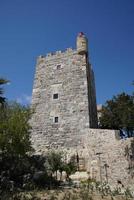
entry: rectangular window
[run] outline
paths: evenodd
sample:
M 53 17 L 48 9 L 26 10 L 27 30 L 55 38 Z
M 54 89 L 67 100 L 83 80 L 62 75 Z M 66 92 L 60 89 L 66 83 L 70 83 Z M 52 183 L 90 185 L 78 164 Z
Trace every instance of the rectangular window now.
M 57 66 L 57 69 L 61 69 L 61 65 L 59 63 Z
M 54 120 L 55 123 L 58 123 L 58 117 L 55 117 Z
M 54 93 L 56 94 L 53 94 L 53 99 L 58 99 L 58 93 Z

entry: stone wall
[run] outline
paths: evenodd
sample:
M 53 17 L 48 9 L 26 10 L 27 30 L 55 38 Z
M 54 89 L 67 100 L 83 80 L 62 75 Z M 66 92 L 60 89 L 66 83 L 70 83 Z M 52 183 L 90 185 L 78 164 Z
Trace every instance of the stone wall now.
M 64 141 L 65 139 L 69 142 L 71 135 L 78 133 L 81 128 L 89 127 L 88 99 L 87 85 L 86 64 L 86 60 L 84 55 L 78 55 L 76 50 L 74 51 L 51 56 L 44 58 L 42 63 L 37 64 L 35 84 L 33 91 L 33 95 L 32 104 L 35 109 L 35 113 L 32 120 L 33 134 L 37 134 L 37 137 L 41 137 L 42 142 L 45 141 L 45 146 L 48 140 L 48 142 L 52 148 L 53 147 L 64 145 Z M 53 94 L 58 94 L 58 99 L 53 99 Z M 58 117 L 58 121 L 59 122 L 55 123 L 55 117 Z M 58 139 L 60 135 L 60 140 Z M 61 140 L 63 136 L 63 141 Z
M 78 155 L 86 160 L 83 163 L 84 167 L 89 173 L 90 177 L 97 179 L 99 181 L 106 181 L 110 183 L 112 186 L 117 185 L 117 181 L 121 181 L 124 186 L 130 186 L 134 188 L 134 141 L 132 138 L 124 139 L 120 139 L 119 136 L 119 132 L 114 130 L 92 129 L 85 129 L 87 130 L 83 130 L 83 133 L 81 137 L 81 146 L 77 147 L 76 151 L 80 154 Z
M 56 142 L 59 143 L 60 140 L 62 140 L 63 144 L 57 148 L 51 147 L 45 147 L 40 138 L 37 136 L 37 140 L 34 146 L 37 150 L 36 153 L 45 153 L 47 150 L 52 149 L 66 152 L 67 158 L 68 160 L 72 155 L 79 156 L 79 166 L 80 170 L 88 172 L 87 179 L 90 175 L 90 177 L 99 181 L 105 181 L 109 183 L 113 186 L 117 186 L 117 182 L 120 181 L 125 187 L 129 186 L 134 189 L 134 141 L 132 138 L 124 139 L 119 139 L 119 132 L 114 130 L 92 129 L 87 128 L 82 130 L 79 134 L 70 136 L 69 140 L 65 137 L 64 139 L 60 134 Z
M 32 130 L 31 137 L 32 135 L 32 141 L 34 146 L 36 150 L 43 151 L 46 147 L 49 148 L 65 146 L 69 147 L 75 142 L 75 138 L 80 135 L 81 129 L 92 127 L 96 127 L 97 123 L 96 112 L 96 100 L 94 88 L 94 83 L 92 83 L 93 79 L 90 67 L 91 65 L 88 63 L 86 54 L 78 54 L 77 50 L 68 49 L 67 51 L 63 52 L 57 52 L 52 55 L 48 54 L 46 57 L 40 56 L 37 61 L 36 71 L 35 76 L 32 99 L 32 106 L 35 111 L 31 120 Z M 54 100 L 53 95 L 58 93 L 58 98 Z M 58 121 L 59 122 L 55 123 L 55 117 L 58 117 Z

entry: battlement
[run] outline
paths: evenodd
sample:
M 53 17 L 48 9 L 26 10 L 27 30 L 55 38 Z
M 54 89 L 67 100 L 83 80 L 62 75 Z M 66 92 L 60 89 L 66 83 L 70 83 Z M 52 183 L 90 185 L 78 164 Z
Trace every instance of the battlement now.
M 67 50 L 61 51 L 61 50 L 54 52 L 47 53 L 46 55 L 42 55 L 38 56 L 38 60 L 39 60 L 50 58 L 48 59 L 53 58 L 54 58 L 58 56 L 60 56 L 67 55 L 71 53 L 75 53 L 76 51 L 76 49 L 70 48 L 65 49 Z
M 46 54 L 47 55 L 40 55 L 38 58 L 38 62 L 42 62 L 45 59 L 55 59 L 57 57 L 63 56 L 67 56 L 74 53 L 77 53 L 82 55 L 83 54 L 87 54 L 88 52 L 88 41 L 85 35 L 84 36 L 84 32 L 83 34 L 82 32 L 78 34 L 76 42 L 76 49 L 71 48 L 67 48 L 67 49 L 63 51 L 59 50 L 55 52 L 51 52 Z

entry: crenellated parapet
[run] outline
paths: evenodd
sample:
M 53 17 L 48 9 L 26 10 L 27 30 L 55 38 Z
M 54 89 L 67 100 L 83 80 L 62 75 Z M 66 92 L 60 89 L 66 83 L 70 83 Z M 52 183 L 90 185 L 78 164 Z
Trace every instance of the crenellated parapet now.
M 61 51 L 61 50 L 53 52 L 47 53 L 46 55 L 42 55 L 38 56 L 37 61 L 37 62 L 41 62 L 48 59 L 56 59 L 54 58 L 58 57 L 69 56 L 67 55 L 72 54 L 76 52 L 76 49 L 70 48 L 65 49 L 67 50 Z

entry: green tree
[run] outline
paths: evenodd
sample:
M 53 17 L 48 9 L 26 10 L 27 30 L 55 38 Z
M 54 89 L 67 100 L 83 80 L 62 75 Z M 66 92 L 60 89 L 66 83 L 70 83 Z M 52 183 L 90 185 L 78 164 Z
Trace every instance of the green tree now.
M 134 86 L 134 81 L 132 81 L 132 85 Z M 134 90 L 132 94 L 133 96 L 134 98 Z
M 66 173 L 66 179 L 69 180 L 69 176 L 77 171 L 77 164 L 75 156 L 72 156 L 70 159 L 70 161 L 64 165 L 64 170 Z
M 3 87 L 1 87 L 2 86 L 10 81 L 7 80 L 2 78 L 0 78 L 0 106 L 1 104 L 3 106 L 5 102 L 5 97 L 3 97 L 3 93 L 4 93 Z
M 100 126 L 101 128 L 114 129 L 120 129 L 125 128 L 128 130 L 133 130 L 134 128 L 134 101 L 133 96 L 123 93 L 122 93 L 118 95 L 113 97 L 110 101 L 109 99 L 102 108 L 102 114 L 100 120 Z
M 57 171 L 59 170 L 60 171 L 63 165 L 63 153 L 62 152 L 58 152 L 52 151 L 48 153 L 47 159 L 49 171 L 53 172 L 52 173 L 52 174 L 56 173 L 56 180 L 57 178 Z
M 0 116 L 0 151 L 4 154 L 17 155 L 19 156 L 24 155 L 29 151 L 31 151 L 30 134 L 30 129 L 29 120 L 31 115 L 31 111 L 29 107 L 26 107 L 21 105 L 17 103 L 10 103 L 12 104 L 7 104 L 7 105 L 3 110 L 1 107 L 0 111 L 1 115 Z
M 50 170 L 52 174 L 56 173 L 56 181 L 57 179 L 57 171 L 59 171 L 61 175 L 60 177 L 60 181 L 62 178 L 62 172 L 65 171 L 67 176 L 67 180 L 69 180 L 69 175 L 73 174 L 77 169 L 77 165 L 76 160 L 74 156 L 73 155 L 67 163 L 65 159 L 65 154 L 62 152 L 57 152 L 53 151 L 49 153 L 48 154 L 47 159 L 48 165 L 47 163 L 47 168 L 48 168 L 50 173 Z

